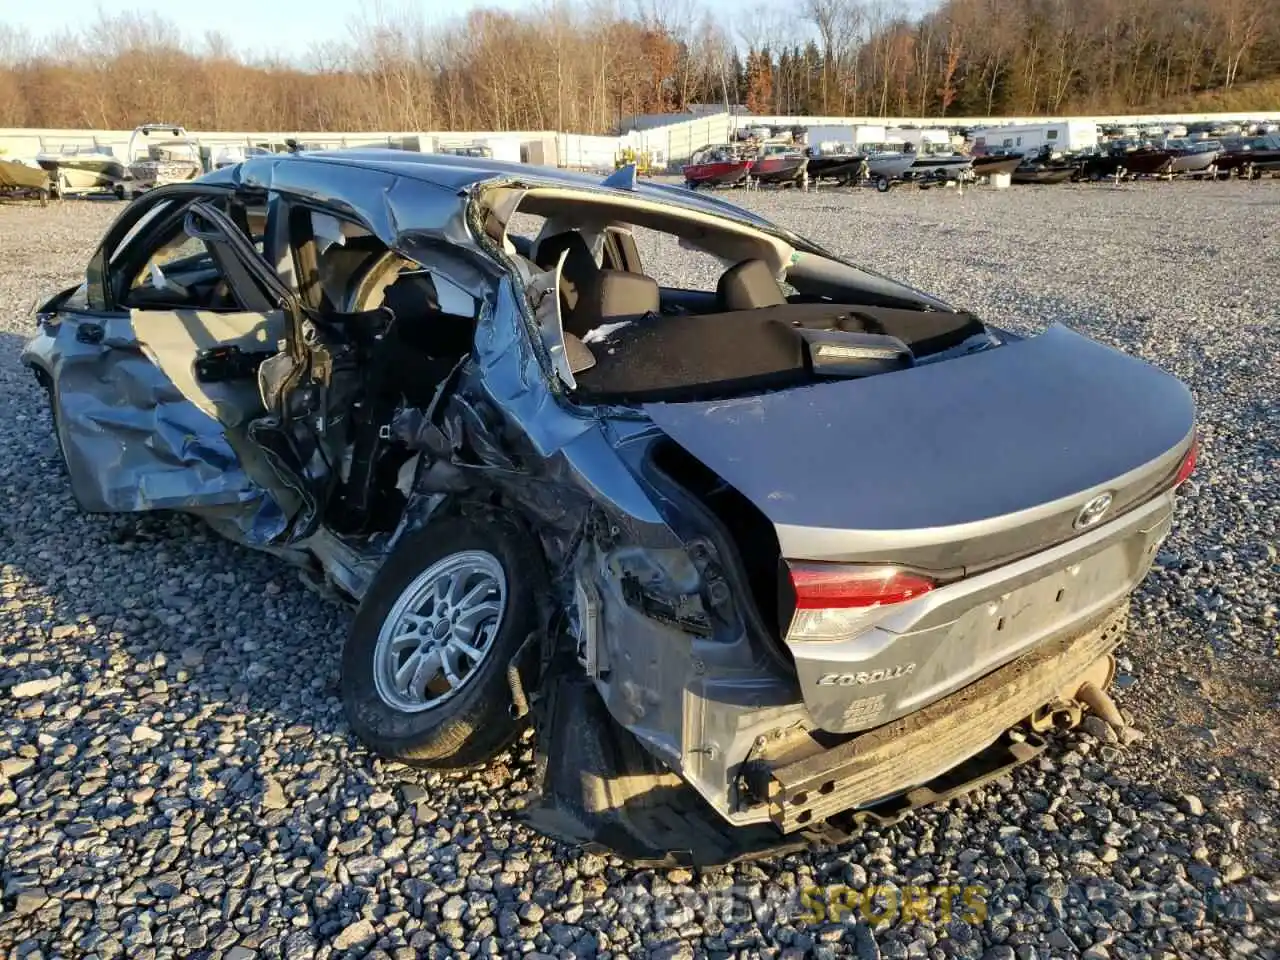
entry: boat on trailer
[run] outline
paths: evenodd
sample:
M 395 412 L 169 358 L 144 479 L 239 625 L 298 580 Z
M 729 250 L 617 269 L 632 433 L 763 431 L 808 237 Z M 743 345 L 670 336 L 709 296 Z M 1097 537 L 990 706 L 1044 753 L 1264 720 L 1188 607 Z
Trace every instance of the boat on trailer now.
M 856 182 L 866 177 L 866 156 L 863 152 L 853 151 L 823 154 L 811 151 L 808 158 L 807 173 L 810 180 L 815 181 L 832 180 L 843 186 Z
M 1000 174 L 1011 174 L 1023 163 L 1023 156 L 1014 154 L 989 154 L 981 156 L 975 156 L 972 160 L 972 171 L 975 178 L 988 177 Z
M 1174 151 L 1170 150 L 1145 147 L 1125 153 L 1121 159 L 1121 165 L 1129 176 L 1162 176 L 1167 175 L 1172 165 L 1175 155 Z
M 1080 172 L 1078 164 L 1071 162 L 1049 150 L 1045 150 L 1033 155 L 1023 157 L 1021 163 L 1011 172 L 1011 182 L 1017 184 L 1029 184 L 1054 185 L 1078 178 Z
M 116 189 L 127 176 L 126 164 L 112 152 L 111 147 L 95 142 L 91 144 L 65 144 L 53 150 L 42 150 L 35 158 L 38 165 L 49 173 L 59 193 L 108 192 Z
M 120 186 L 119 193 L 139 193 L 157 186 L 194 180 L 204 172 L 197 141 L 188 136 L 183 127 L 169 124 L 150 123 L 137 127 L 130 138 L 128 150 L 129 162 L 127 183 Z
M 250 142 L 246 141 L 245 145 L 231 144 L 222 146 L 212 158 L 212 166 L 215 170 L 241 163 L 250 157 L 289 153 L 290 149 L 287 143 L 283 141 L 276 142 L 266 141 Z
M 735 147 L 727 145 L 715 145 L 702 148 L 694 152 L 689 164 L 683 166 L 682 170 L 688 189 L 697 189 L 705 187 L 730 186 L 740 183 L 748 176 L 753 160 L 742 157 Z
M 1218 172 L 1228 174 L 1235 173 L 1242 177 L 1255 178 L 1265 174 L 1273 174 L 1280 173 L 1280 135 L 1271 134 L 1242 140 L 1220 155 L 1217 161 Z
M 885 192 L 895 183 L 904 182 L 929 183 L 962 179 L 972 171 L 973 157 L 946 153 L 884 152 L 874 154 L 867 159 L 868 175 L 875 183 L 878 190 Z
M 1222 152 L 1222 145 L 1216 141 L 1194 141 L 1175 139 L 1166 142 L 1166 148 L 1175 151 L 1166 174 L 1170 176 L 1203 177 L 1216 173 L 1216 163 Z
M 750 164 L 748 176 L 759 183 L 784 185 L 796 183 L 805 177 L 809 159 L 798 149 L 788 144 L 766 144 L 760 153 Z
M 17 161 L 0 159 L 0 196 L 17 197 L 35 197 L 45 202 L 53 193 L 53 185 L 50 173 L 46 170 Z

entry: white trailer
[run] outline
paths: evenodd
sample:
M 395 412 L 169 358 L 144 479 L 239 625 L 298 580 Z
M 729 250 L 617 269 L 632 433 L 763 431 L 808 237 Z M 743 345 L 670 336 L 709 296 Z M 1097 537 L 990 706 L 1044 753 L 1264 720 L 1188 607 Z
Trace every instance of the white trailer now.
M 856 148 L 865 144 L 882 143 L 886 138 L 886 130 L 883 125 L 829 125 L 811 126 L 806 129 L 806 145 L 818 152 L 831 152 L 850 147 Z
M 900 142 L 911 144 L 916 152 L 923 153 L 932 153 L 951 146 L 951 135 L 948 130 L 941 128 L 928 128 L 902 127 L 889 129 L 884 140 L 891 143 Z
M 1045 148 L 1065 152 L 1083 150 L 1096 146 L 1099 139 L 1097 122 L 1081 120 L 1064 120 L 1034 124 L 987 127 L 973 130 L 970 134 L 975 155 L 1006 152 L 1013 153 L 1035 153 Z

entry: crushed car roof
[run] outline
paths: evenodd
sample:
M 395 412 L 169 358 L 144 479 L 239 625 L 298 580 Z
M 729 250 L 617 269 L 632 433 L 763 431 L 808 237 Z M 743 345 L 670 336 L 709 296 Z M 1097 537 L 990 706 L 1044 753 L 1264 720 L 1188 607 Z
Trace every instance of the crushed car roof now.
M 276 154 L 249 158 L 239 164 L 218 171 L 205 178 L 208 182 L 230 182 L 288 191 L 321 184 L 327 181 L 335 199 L 348 200 L 347 190 L 332 190 L 332 185 L 342 169 L 381 173 L 393 179 L 438 188 L 432 200 L 439 204 L 438 190 L 458 196 L 477 184 L 492 180 L 506 180 L 534 187 L 544 186 L 595 191 L 623 198 L 642 198 L 778 231 L 776 225 L 752 213 L 713 196 L 697 193 L 678 186 L 638 178 L 633 188 L 606 186 L 601 175 L 488 159 L 385 149 L 362 148 L 293 154 Z

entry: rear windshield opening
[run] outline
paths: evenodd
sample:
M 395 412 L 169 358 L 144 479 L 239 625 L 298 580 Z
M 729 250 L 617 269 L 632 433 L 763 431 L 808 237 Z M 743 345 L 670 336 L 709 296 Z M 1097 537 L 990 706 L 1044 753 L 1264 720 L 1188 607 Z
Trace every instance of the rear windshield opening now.
M 956 312 L 907 287 L 818 252 L 793 246 L 796 238 L 770 232 L 752 224 L 647 201 L 602 200 L 551 190 L 524 194 L 507 219 L 505 239 L 532 274 L 551 273 L 556 277 L 559 313 L 544 322 L 544 335 L 563 341 L 576 395 L 585 402 L 633 403 L 721 398 L 891 372 L 951 349 L 985 330 L 974 316 Z

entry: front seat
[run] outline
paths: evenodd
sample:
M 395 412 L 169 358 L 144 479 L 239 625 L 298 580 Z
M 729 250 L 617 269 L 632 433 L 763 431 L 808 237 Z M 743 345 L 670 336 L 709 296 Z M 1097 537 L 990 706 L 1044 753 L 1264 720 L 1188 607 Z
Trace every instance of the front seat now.
M 560 285 L 562 315 L 567 319 L 577 307 L 582 290 L 592 283 L 599 269 L 582 235 L 576 231 L 566 231 L 542 239 L 537 245 L 535 263 L 544 270 L 553 270 L 563 252 L 568 251 L 561 274 Z
M 758 259 L 748 259 L 738 263 L 724 272 L 717 285 L 717 294 L 721 309 L 726 312 L 747 310 L 784 305 L 786 301 L 773 274 L 765 263 Z

